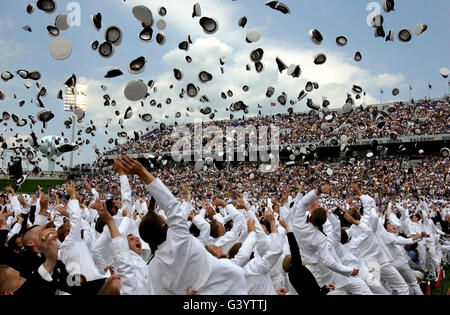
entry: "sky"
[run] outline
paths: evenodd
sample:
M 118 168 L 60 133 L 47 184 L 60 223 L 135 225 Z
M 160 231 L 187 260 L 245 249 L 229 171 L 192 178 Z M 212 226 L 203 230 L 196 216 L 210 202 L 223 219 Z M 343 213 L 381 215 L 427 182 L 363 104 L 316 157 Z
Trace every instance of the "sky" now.
M 231 103 L 242 100 L 249 106 L 249 115 L 256 115 L 261 105 L 263 114 L 286 113 L 290 105 L 270 107 L 284 91 L 290 100 L 295 100 L 308 81 L 319 83 L 319 89 L 308 95 L 315 103 L 321 103 L 324 96 L 331 102 L 331 108 L 341 108 L 355 83 L 368 92 L 363 101 L 367 104 L 380 104 L 380 88 L 384 91 L 381 101 L 408 100 L 411 85 L 413 98 L 439 97 L 448 91 L 448 79 L 443 79 L 439 72 L 442 67 L 450 67 L 449 53 L 450 48 L 449 25 L 450 1 L 395 0 L 395 11 L 387 13 L 382 10 L 382 1 L 340 0 L 287 0 L 283 2 L 291 9 L 291 14 L 283 14 L 264 5 L 265 1 L 247 0 L 151 0 L 103 0 L 57 1 L 57 11 L 51 15 L 37 9 L 31 15 L 26 12 L 27 5 L 37 1 L 0 1 L 0 71 L 39 70 L 42 75 L 40 84 L 48 89 L 48 95 L 41 100 L 56 115 L 42 134 L 42 122 L 32 126 L 38 138 L 55 135 L 70 138 L 70 129 L 66 129 L 63 123 L 72 113 L 63 111 L 63 102 L 55 97 L 72 74 L 88 79 L 88 107 L 85 118 L 76 128 L 87 128 L 92 120 L 97 129 L 94 137 L 85 133 L 80 137 L 90 140 L 90 144 L 82 146 L 75 154 L 74 164 L 94 162 L 95 156 L 93 144 L 100 149 L 109 148 L 108 139 L 117 137 L 117 131 L 127 131 L 130 135 L 135 131 L 155 128 L 162 122 L 173 123 L 176 111 L 183 114 L 178 123 L 209 120 L 198 111 L 207 105 L 217 110 L 216 118 L 228 118 L 230 113 L 225 110 Z M 7 96 L 0 103 L 0 111 L 15 113 L 21 118 L 37 114 L 40 109 L 32 102 L 39 91 L 35 84 L 28 90 L 21 78 L 17 75 L 8 82 L 0 81 L 0 88 Z M 74 25 L 59 35 L 71 40 L 73 48 L 71 56 L 63 61 L 53 59 L 47 50 L 52 40 L 45 27 L 53 25 L 57 14 L 70 14 L 74 19 Z M 142 26 L 132 13 L 132 8 L 137 5 L 145 5 L 152 11 L 155 21 L 162 18 L 168 26 L 163 31 L 167 39 L 164 45 L 158 45 L 155 40 L 146 44 L 137 39 Z M 407 28 L 413 31 L 417 23 L 427 24 L 428 28 L 421 36 L 414 35 L 409 43 L 400 42 L 396 36 L 394 42 L 387 42 L 382 38 L 375 38 L 374 29 L 367 24 L 367 18 L 377 12 L 378 5 L 383 13 L 385 31 Z M 103 41 L 105 28 L 113 25 L 120 27 L 123 33 L 123 43 L 116 48 L 114 56 L 106 60 L 90 48 L 93 40 Z M 143 103 L 128 101 L 124 96 L 124 88 L 129 81 L 141 79 L 145 81 L 154 80 L 157 91 L 149 90 L 150 95 Z M 197 17 L 192 19 L 192 7 L 197 2 L 202 6 L 202 16 L 213 17 L 219 21 L 219 30 L 213 35 L 204 34 Z M 0 133 L 12 144 L 15 135 L 27 137 L 30 133 L 30 125 L 19 128 L 10 120 L 6 126 L 4 121 Z M 249 53 L 256 48 L 264 48 L 264 71 L 257 74 L 252 64 L 251 71 L 246 71 L 246 65 L 251 63 Z M 292 78 L 284 72 L 280 75 L 275 60 L 278 56 L 286 65 L 297 64 L 303 69 L 300 78 Z M 127 70 L 129 62 L 143 55 L 147 60 L 146 71 L 140 74 L 130 74 Z M 179 98 L 180 90 L 192 82 L 201 88 L 197 98 Z M 321 45 L 314 44 L 307 35 L 310 29 L 318 29 L 324 38 Z M 90 16 L 99 12 L 103 15 L 103 28 L 96 31 L 90 21 Z M 261 32 L 261 40 L 250 44 L 245 41 L 247 32 L 255 29 Z M 133 117 L 125 121 L 123 130 L 117 123 L 129 106 L 133 107 Z M 104 79 L 107 70 L 119 67 L 125 75 L 112 79 Z M 200 83 L 198 76 L 199 71 L 209 71 L 214 79 L 207 83 Z M 117 103 L 117 107 L 104 107 L 103 94 L 109 94 Z M 178 43 L 187 40 L 189 34 L 193 42 L 187 52 L 178 49 Z M 328 58 L 324 65 L 314 65 L 314 56 L 323 52 Z M 292 106 L 295 111 L 307 111 L 306 98 Z M 349 39 L 346 47 L 337 47 L 335 38 L 342 35 Z M 151 123 L 143 123 L 137 115 L 149 113 L 154 117 Z M 173 68 L 183 70 L 183 81 L 174 80 Z M 264 96 L 269 85 L 275 88 L 275 95 L 270 99 Z M 219 94 L 232 89 L 234 96 L 225 100 Z M 219 57 L 227 58 L 223 75 L 220 70 Z M 238 26 L 238 21 L 244 15 L 249 21 L 244 28 Z M 354 62 L 353 57 L 358 50 L 363 56 L 362 62 Z M 157 14 L 160 6 L 167 8 L 167 15 L 162 17 Z M 206 94 L 211 102 L 203 105 L 198 98 Z M 161 108 L 149 106 L 152 99 L 162 104 Z M 188 118 L 186 108 L 193 106 L 196 110 Z M 397 87 L 401 93 L 394 98 L 391 91 Z M 184 58 L 188 55 L 194 60 L 189 65 Z M 26 24 L 32 28 L 32 33 L 22 29 Z M 241 90 L 244 85 L 250 86 L 248 93 Z M 17 106 L 20 100 L 26 101 L 23 107 Z M 68 166 L 67 155 L 61 163 Z M 159 31 L 154 24 L 154 38 Z M 113 121 L 105 128 L 108 117 Z M 428 91 L 428 82 L 433 86 L 432 91 Z M 171 105 L 166 104 L 166 98 L 171 98 Z M 106 92 L 101 89 L 102 84 L 108 88 Z M 45 160 L 40 167 L 46 168 Z

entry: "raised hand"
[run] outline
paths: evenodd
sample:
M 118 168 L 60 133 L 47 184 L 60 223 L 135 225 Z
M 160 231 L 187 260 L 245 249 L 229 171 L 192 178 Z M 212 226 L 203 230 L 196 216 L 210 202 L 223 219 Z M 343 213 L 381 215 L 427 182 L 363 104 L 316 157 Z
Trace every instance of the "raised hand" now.
M 279 216 L 279 220 L 278 220 L 281 226 L 285 229 L 287 233 L 290 233 L 291 231 L 289 224 L 284 220 L 280 217 Z
M 114 169 L 119 175 L 120 176 L 125 175 L 125 173 L 120 163 L 120 162 L 119 158 L 115 157 L 117 158 L 114 158 Z
M 213 200 L 213 205 L 216 207 L 220 206 L 224 208 L 227 207 L 227 203 L 223 200 L 217 198 Z
M 44 194 L 40 199 L 40 206 L 41 210 L 47 210 L 48 208 L 49 201 L 50 199 L 48 195 Z
M 107 224 L 109 222 L 114 219 L 112 217 L 106 209 L 106 207 L 105 202 L 101 201 L 102 200 L 97 199 L 94 204 L 93 207 L 98 213 L 100 218 Z
M 248 233 L 255 232 L 256 232 L 256 225 L 254 220 L 252 219 L 248 220 L 247 223 Z
M 142 164 L 127 155 L 115 159 L 115 164 L 117 164 L 120 169 L 127 175 L 137 175 L 139 176 L 146 171 Z
M 330 194 L 331 192 L 332 186 L 329 184 L 324 184 L 326 185 L 322 185 L 321 188 L 321 192 L 324 194 Z
M 69 183 L 65 185 L 64 186 L 65 190 L 66 190 L 70 197 L 70 199 L 76 199 L 76 193 L 75 188 L 73 183 Z
M 351 188 L 353 192 L 356 196 L 361 196 L 362 194 L 358 186 L 354 183 L 352 183 L 351 186 Z
M 11 196 L 15 196 L 15 192 L 13 188 L 11 186 L 7 186 L 6 185 L 5 190 L 7 193 L 13 195 Z

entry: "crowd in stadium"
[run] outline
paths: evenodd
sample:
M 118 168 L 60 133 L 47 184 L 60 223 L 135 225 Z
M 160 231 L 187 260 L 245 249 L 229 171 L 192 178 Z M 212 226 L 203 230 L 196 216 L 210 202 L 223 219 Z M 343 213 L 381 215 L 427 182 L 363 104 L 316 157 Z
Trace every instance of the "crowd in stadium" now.
M 296 113 L 271 116 L 259 116 L 242 120 L 212 121 L 203 123 L 203 129 L 213 126 L 223 129 L 224 135 L 227 127 L 236 126 L 254 126 L 254 127 L 275 125 L 279 127 L 281 131 L 280 144 L 312 143 L 328 142 L 334 138 L 340 139 L 342 135 L 346 135 L 350 139 L 368 139 L 409 136 L 450 134 L 450 107 L 447 99 L 429 101 L 425 99 L 410 103 L 397 103 L 386 105 L 359 107 L 349 113 L 341 113 L 333 112 Z M 145 135 L 137 142 L 131 141 L 121 144 L 106 152 L 107 155 L 144 153 L 165 151 L 170 152 L 172 145 L 179 136 L 174 135 L 174 131 L 184 128 L 194 133 L 194 124 L 189 124 L 184 126 L 178 125 L 165 126 L 164 130 L 156 129 Z M 164 143 L 166 139 L 171 141 Z
M 334 165 L 312 162 L 290 167 L 281 167 L 277 172 L 258 173 L 252 164 L 229 165 L 220 171 L 214 168 L 199 172 L 191 166 L 179 166 L 173 169 L 167 168 L 151 173 L 141 164 L 127 155 L 115 159 L 113 168 L 74 181 L 62 187 L 53 187 L 48 194 L 39 191 L 32 195 L 18 194 L 10 186 L 1 200 L 0 223 L 1 247 L 0 294 L 29 294 L 39 286 L 41 294 L 179 294 L 249 295 L 402 294 L 423 295 L 425 290 L 420 284 L 429 281 L 440 282 L 440 269 L 450 263 L 450 211 L 448 183 L 450 179 L 448 158 L 429 157 L 416 164 L 411 161 L 388 158 L 353 160 Z

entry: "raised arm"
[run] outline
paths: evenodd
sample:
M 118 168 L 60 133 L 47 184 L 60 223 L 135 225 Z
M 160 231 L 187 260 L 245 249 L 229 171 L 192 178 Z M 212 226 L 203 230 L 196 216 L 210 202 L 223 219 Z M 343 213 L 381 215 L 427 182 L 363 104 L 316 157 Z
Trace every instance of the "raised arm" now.
M 249 234 L 239 250 L 238 254 L 233 258 L 231 260 L 232 262 L 241 267 L 244 267 L 249 261 L 255 245 L 256 244 L 255 221 L 251 219 L 247 221 L 247 229 Z
M 131 212 L 133 208 L 132 204 L 131 187 L 130 189 L 129 181 L 127 176 L 122 168 L 118 158 L 114 158 L 114 168 L 115 170 L 118 174 L 120 178 L 121 196 L 123 208 L 127 208 Z
M 146 170 L 142 164 L 128 156 L 124 156 L 118 160 L 118 162 L 126 175 L 138 175 L 145 185 L 148 191 L 154 198 L 166 215 L 169 227 L 179 235 L 190 236 L 187 220 L 183 216 L 183 214 L 180 208 L 180 203 L 160 180 L 154 177 L 151 173 Z
M 66 184 L 65 188 L 70 197 L 70 200 L 67 207 L 68 211 L 70 214 L 70 230 L 69 234 L 64 241 L 70 243 L 82 240 L 81 236 L 82 220 L 81 216 L 81 212 L 75 189 L 73 184 Z

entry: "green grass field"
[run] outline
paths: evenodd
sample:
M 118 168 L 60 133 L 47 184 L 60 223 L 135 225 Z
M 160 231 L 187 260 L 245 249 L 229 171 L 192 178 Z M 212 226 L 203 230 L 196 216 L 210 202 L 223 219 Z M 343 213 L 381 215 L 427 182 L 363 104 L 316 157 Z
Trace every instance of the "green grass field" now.
M 44 180 L 46 179 L 41 180 L 39 179 L 35 180 L 31 179 L 32 180 L 26 180 L 23 184 L 18 192 L 23 193 L 33 193 L 37 191 L 38 190 L 38 186 L 41 186 L 45 192 L 48 190 L 49 186 L 54 186 L 61 185 L 67 182 L 67 180 Z M 1 179 L 0 182 L 0 192 L 4 192 L 4 187 L 9 185 L 13 187 L 14 189 L 15 184 L 14 180 L 5 179 Z

